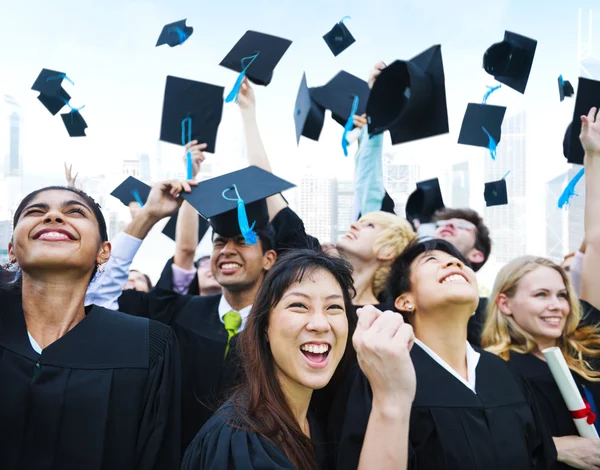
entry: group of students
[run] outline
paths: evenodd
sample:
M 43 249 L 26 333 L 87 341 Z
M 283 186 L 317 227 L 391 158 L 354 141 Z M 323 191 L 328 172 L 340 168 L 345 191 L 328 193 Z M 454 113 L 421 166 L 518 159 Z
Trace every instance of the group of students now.
M 199 219 L 190 197 L 203 182 L 171 181 L 156 183 L 124 232 L 109 242 L 102 212 L 91 196 L 71 186 L 43 188 L 24 197 L 15 213 L 8 265 L 0 273 L 0 468 L 5 469 L 368 469 L 505 469 L 600 468 L 600 441 L 580 437 L 541 351 L 554 345 L 560 348 L 592 413 L 600 403 L 600 289 L 593 269 L 600 260 L 600 216 L 593 211 L 600 199 L 600 119 L 594 108 L 581 120 L 586 173 L 585 252 L 569 274 L 548 259 L 520 257 L 501 269 L 489 299 L 481 299 L 475 274 L 491 253 L 491 238 L 480 216 L 470 209 L 446 209 L 436 214 L 436 237 L 418 238 L 410 222 L 388 211 L 365 211 L 334 246 L 322 247 L 278 193 L 245 205 L 257 239 L 252 242 L 239 224 L 237 208 L 211 216 L 212 254 L 195 262 Z M 176 250 L 155 287 L 129 268 L 144 238 L 158 221 L 177 213 Z M 239 94 L 249 164 L 272 172 L 256 123 L 254 93 L 245 80 Z M 195 175 L 204 157 L 202 143 L 190 142 L 185 151 L 191 153 Z M 359 153 L 377 148 L 360 132 Z M 356 128 L 366 123 L 357 115 Z

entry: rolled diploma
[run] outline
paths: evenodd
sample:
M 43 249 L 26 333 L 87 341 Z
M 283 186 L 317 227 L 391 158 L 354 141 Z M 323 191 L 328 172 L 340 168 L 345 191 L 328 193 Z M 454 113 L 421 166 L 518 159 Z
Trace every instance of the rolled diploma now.
M 569 411 L 577 411 L 587 408 L 577 386 L 573 378 L 562 353 L 558 347 L 553 347 L 542 350 L 548 365 Z M 600 439 L 594 424 L 588 424 L 586 418 L 574 419 L 573 420 L 581 437 L 587 438 Z

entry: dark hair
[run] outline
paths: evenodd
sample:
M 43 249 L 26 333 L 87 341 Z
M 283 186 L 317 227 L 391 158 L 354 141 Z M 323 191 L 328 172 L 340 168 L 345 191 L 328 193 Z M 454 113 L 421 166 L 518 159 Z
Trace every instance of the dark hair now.
M 276 233 L 274 227 L 269 221 L 265 226 L 261 228 L 256 230 L 256 234 L 261 242 L 261 247 L 263 254 L 270 250 L 274 250 L 276 243 Z M 242 236 L 239 234 L 232 237 L 223 237 L 230 239 Z M 212 236 L 214 241 L 214 239 L 216 232 L 213 230 Z
M 250 430 L 259 434 L 270 440 L 281 449 L 295 467 L 308 470 L 316 468 L 314 444 L 302 431 L 293 414 L 279 383 L 275 369 L 275 363 L 266 335 L 271 310 L 281 299 L 287 289 L 295 282 L 301 282 L 304 276 L 310 276 L 314 271 L 322 269 L 332 274 L 342 289 L 349 326 L 349 338 L 344 359 L 352 348 L 350 337 L 355 325 L 352 301 L 353 292 L 352 266 L 342 259 L 332 257 L 324 253 L 306 249 L 287 252 L 282 255 L 266 275 L 257 294 L 247 325 L 240 335 L 240 353 L 244 370 L 244 378 L 232 398 L 235 407 Z
M 429 239 L 419 239 L 414 241 L 406 247 L 404 251 L 398 256 L 392 264 L 390 273 L 386 285 L 386 291 L 387 297 L 392 303 L 401 295 L 412 290 L 410 281 L 411 265 L 415 259 L 424 253 L 435 251 L 442 251 L 456 258 L 467 266 L 471 267 L 471 263 L 462 255 L 454 245 L 447 241 L 442 239 L 431 238 Z
M 81 197 L 89 208 L 93 213 L 97 221 L 99 228 L 99 235 L 102 243 L 108 241 L 108 236 L 106 222 L 101 210 L 100 206 L 93 198 L 83 191 L 73 187 L 55 185 L 46 187 L 36 190 L 25 196 L 17 208 L 13 218 L 13 233 L 23 211 L 29 204 L 34 197 L 43 192 L 54 190 L 58 190 L 69 191 Z M 15 286 L 20 288 L 20 269 L 16 276 Z M 96 267 L 95 267 L 89 282 L 93 279 L 96 273 Z
M 486 262 L 491 252 L 492 243 L 488 229 L 483 220 L 477 212 L 471 209 L 461 209 L 445 208 L 435 213 L 433 220 L 435 222 L 441 220 L 448 220 L 453 218 L 466 220 L 476 226 L 475 248 L 480 251 L 481 251 L 484 257 L 483 261 L 479 263 L 471 263 L 473 270 L 477 272 Z
M 130 269 L 130 273 L 133 272 L 135 272 L 141 274 L 144 278 L 147 284 L 148 291 L 152 290 L 153 286 L 152 282 L 148 275 L 138 270 L 134 269 Z

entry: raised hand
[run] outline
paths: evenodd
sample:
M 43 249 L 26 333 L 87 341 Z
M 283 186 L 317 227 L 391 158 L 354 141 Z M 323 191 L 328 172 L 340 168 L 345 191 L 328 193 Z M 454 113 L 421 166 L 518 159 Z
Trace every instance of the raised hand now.
M 385 63 L 381 61 L 375 65 L 370 74 L 370 76 L 368 82 L 369 88 L 372 88 L 375 81 L 378 76 L 380 75 L 381 71 L 387 67 Z
M 593 107 L 590 110 L 587 116 L 581 116 L 582 124 L 580 139 L 583 147 L 586 154 L 592 156 L 600 156 L 600 112 L 598 112 L 597 108 Z
M 356 115 L 353 117 L 354 125 L 356 128 L 360 128 L 362 129 L 366 124 L 367 126 L 367 117 L 366 113 L 361 115 Z
M 238 98 L 238 103 L 242 111 L 247 112 L 254 112 L 256 104 L 255 94 L 253 88 L 250 83 L 247 77 L 244 78 L 240 87 L 240 90 Z
M 390 311 L 382 312 L 371 305 L 357 310 L 358 320 L 357 328 L 353 336 L 353 344 L 357 353 L 358 362 L 361 369 L 369 381 L 373 392 L 373 401 L 381 404 L 385 407 L 400 407 L 406 405 L 406 400 L 413 401 L 416 390 L 416 377 L 410 354 L 410 350 L 414 342 L 414 334 L 411 326 L 405 323 L 401 314 Z
M 154 220 L 159 220 L 175 213 L 182 204 L 183 200 L 180 196 L 180 192 L 191 192 L 191 187 L 197 186 L 197 182 L 193 181 L 182 181 L 172 180 L 157 183 L 153 185 L 147 200 L 143 207 L 138 211 L 138 215 L 144 212 Z
M 68 166 L 67 165 L 65 161 L 64 163 L 65 177 L 67 182 L 67 186 L 71 187 L 76 188 L 76 181 L 78 174 L 77 172 L 73 178 L 72 173 L 72 164 Z
M 195 178 L 201 167 L 201 163 L 207 158 L 203 152 L 207 147 L 206 143 L 198 144 L 198 140 L 191 140 L 185 147 L 184 159 L 184 163 L 187 167 L 187 153 L 190 152 L 192 160 L 192 177 Z

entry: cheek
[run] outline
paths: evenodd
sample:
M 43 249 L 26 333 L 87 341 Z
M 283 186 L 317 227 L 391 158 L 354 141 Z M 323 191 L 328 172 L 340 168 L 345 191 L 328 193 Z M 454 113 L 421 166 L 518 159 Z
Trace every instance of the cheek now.
M 337 342 L 336 347 L 343 350 L 345 349 L 348 337 L 348 323 L 346 315 L 335 315 L 329 318 L 329 323 L 336 337 Z

